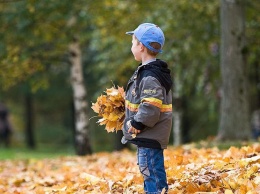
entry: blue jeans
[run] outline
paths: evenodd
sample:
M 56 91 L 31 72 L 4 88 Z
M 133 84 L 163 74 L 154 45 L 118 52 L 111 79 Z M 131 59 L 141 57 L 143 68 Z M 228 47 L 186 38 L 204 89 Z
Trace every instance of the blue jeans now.
M 146 194 L 160 194 L 163 189 L 165 188 L 167 192 L 168 188 L 166 174 L 164 166 L 164 159 L 163 150 L 161 149 L 146 148 L 142 147 L 138 147 L 137 152 L 137 154 L 139 169 L 143 176 L 144 180 L 144 190 Z

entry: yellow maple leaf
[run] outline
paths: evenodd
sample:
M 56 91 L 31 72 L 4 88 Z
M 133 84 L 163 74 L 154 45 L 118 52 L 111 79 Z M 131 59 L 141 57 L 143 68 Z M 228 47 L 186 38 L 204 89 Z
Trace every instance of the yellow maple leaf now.
M 100 107 L 98 103 L 92 103 L 92 107 L 91 107 L 94 111 L 95 113 L 99 113 Z
M 258 167 L 257 166 L 254 166 L 250 167 L 246 174 L 246 177 L 249 178 L 254 174 L 257 172 L 258 172 Z
M 233 190 L 226 189 L 228 190 L 225 190 L 225 194 L 235 194 L 231 191 Z
M 111 112 L 108 117 L 108 120 L 111 121 L 117 121 L 118 119 L 118 114 L 115 112 Z
M 198 191 L 199 191 L 198 187 L 195 183 L 191 182 L 187 182 L 186 185 L 186 191 L 189 193 L 194 193 Z
M 125 92 L 123 88 L 124 87 L 118 87 L 118 90 L 120 94 L 124 99 L 125 96 Z
M 108 121 L 106 124 L 105 128 L 107 131 L 108 132 L 114 132 L 114 131 L 117 126 L 117 122 L 115 121 Z
M 118 95 L 119 91 L 115 88 L 113 87 L 106 90 L 107 95 L 115 96 Z

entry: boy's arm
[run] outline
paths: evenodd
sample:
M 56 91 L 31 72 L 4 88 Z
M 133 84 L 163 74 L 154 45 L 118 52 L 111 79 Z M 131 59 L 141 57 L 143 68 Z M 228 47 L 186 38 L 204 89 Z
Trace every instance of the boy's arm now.
M 149 77 L 144 77 L 141 81 L 139 86 L 141 103 L 140 103 L 137 114 L 135 115 L 133 120 L 131 120 L 131 126 L 138 130 L 142 130 L 147 127 L 152 127 L 158 122 L 160 115 L 160 111 L 162 106 L 163 98 L 163 88 L 160 83 L 157 79 L 151 76 L 147 76 Z

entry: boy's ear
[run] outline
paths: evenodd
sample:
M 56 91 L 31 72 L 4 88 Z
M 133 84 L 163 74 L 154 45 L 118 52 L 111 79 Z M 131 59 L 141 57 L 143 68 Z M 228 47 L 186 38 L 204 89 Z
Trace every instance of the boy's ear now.
M 140 50 L 143 51 L 144 51 L 146 47 L 140 42 L 141 45 Z

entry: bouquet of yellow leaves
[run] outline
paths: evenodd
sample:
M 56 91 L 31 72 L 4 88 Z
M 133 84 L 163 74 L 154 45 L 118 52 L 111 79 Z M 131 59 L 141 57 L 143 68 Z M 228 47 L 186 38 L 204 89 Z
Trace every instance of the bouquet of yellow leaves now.
M 112 132 L 117 131 L 122 129 L 123 122 L 125 117 L 125 93 L 123 87 L 118 87 L 118 89 L 114 87 L 105 90 L 106 95 L 102 95 L 97 98 L 97 102 L 96 103 L 92 103 L 92 107 L 91 107 L 94 111 L 94 112 L 98 113 L 98 117 L 103 117 L 96 122 L 100 124 L 98 125 L 105 125 L 105 130 L 106 128 L 107 132 Z

